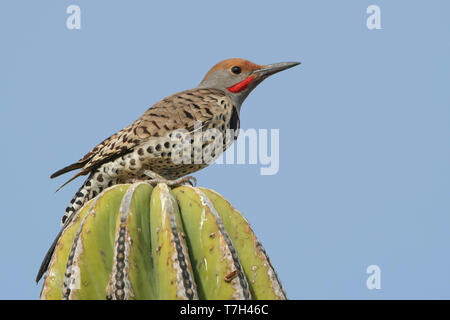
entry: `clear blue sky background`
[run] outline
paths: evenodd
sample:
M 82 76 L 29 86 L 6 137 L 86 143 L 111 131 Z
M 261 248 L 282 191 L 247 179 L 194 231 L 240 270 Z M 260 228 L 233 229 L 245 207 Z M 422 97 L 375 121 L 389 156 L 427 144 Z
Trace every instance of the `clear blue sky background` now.
M 211 66 L 220 60 L 231 57 L 243 57 L 261 64 L 296 60 L 303 61 L 302 65 L 268 79 L 249 96 L 242 109 L 241 124 L 243 128 L 280 128 L 280 172 L 273 176 L 260 176 L 258 165 L 214 165 L 196 174 L 200 185 L 213 188 L 225 196 L 246 215 L 270 256 L 291 299 L 328 298 L 336 299 L 450 298 L 450 170 L 450 87 L 450 1 L 420 1 L 208 1 L 2 1 L 0 5 L 0 125 L 1 167 L 0 298 L 38 298 L 40 287 L 35 285 L 34 278 L 42 258 L 58 230 L 61 214 L 81 182 L 77 180 L 55 195 L 54 191 L 66 177 L 50 181 L 49 174 L 63 166 L 77 160 L 101 140 L 132 122 L 154 103 L 170 94 L 196 86 Z M 366 27 L 366 9 L 371 3 L 381 6 L 382 30 L 369 31 Z M 81 6 L 82 30 L 66 29 L 66 9 L 71 3 Z M 381 290 L 368 290 L 366 268 L 373 263 L 381 267 Z

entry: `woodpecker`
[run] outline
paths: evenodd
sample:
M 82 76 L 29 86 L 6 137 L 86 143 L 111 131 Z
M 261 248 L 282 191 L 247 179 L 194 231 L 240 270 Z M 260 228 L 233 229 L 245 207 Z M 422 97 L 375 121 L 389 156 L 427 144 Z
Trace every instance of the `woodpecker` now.
M 58 190 L 77 177 L 87 175 L 88 177 L 70 202 L 62 219 L 62 228 L 46 255 L 39 270 L 36 280 L 37 283 L 46 271 L 60 236 L 84 204 L 110 186 L 123 183 L 129 183 L 138 180 L 145 180 L 153 184 L 163 182 L 171 186 L 187 183 L 193 184 L 195 179 L 187 175 L 206 167 L 226 149 L 231 145 L 234 139 L 224 139 L 233 131 L 232 137 L 236 139 L 240 125 L 240 114 L 242 103 L 253 89 L 269 76 L 300 64 L 300 62 L 285 62 L 266 65 L 259 65 L 240 58 L 223 60 L 212 67 L 197 87 L 174 94 L 156 103 L 134 122 L 120 131 L 101 142 L 78 161 L 65 167 L 50 176 L 54 178 L 70 171 L 80 169 L 74 176 L 61 186 Z M 211 132 L 209 138 L 202 140 L 200 144 L 193 144 L 195 134 L 199 131 Z M 209 161 L 203 161 L 202 156 L 205 152 L 211 155 Z M 220 134 L 223 139 L 217 139 Z M 177 161 L 178 157 L 184 161 Z

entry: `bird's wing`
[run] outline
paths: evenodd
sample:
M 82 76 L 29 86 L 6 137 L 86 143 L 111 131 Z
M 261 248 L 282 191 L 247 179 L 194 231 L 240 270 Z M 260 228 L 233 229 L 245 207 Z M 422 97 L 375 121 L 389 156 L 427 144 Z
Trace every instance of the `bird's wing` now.
M 117 141 L 118 139 L 122 139 L 123 135 L 127 133 L 132 125 L 126 127 L 117 133 L 111 136 L 104 140 L 95 147 L 78 161 L 63 168 L 57 171 L 50 176 L 52 179 L 70 171 L 77 169 L 82 168 L 97 154 L 107 146 L 111 144 L 112 141 Z
M 224 106 L 231 107 L 231 103 L 230 99 L 223 91 L 215 89 L 198 88 L 181 92 L 177 94 L 167 97 L 151 107 L 137 120 L 117 133 L 104 140 L 78 161 L 52 174 L 51 179 L 65 173 L 77 169 L 81 169 L 77 174 L 64 184 L 61 188 L 69 182 L 81 175 L 85 175 L 98 167 L 99 165 L 117 158 L 127 153 L 142 142 L 152 137 L 161 137 L 174 130 L 185 129 L 191 132 L 195 127 L 195 121 L 200 121 L 203 127 L 217 115 L 223 111 Z

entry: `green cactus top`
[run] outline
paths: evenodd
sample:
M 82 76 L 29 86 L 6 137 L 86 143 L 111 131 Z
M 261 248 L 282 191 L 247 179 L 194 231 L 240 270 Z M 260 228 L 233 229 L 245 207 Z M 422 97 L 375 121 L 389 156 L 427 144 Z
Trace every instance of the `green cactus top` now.
M 154 188 L 143 182 L 130 185 L 117 185 L 107 189 L 85 205 L 63 233 L 52 258 L 41 293 L 41 299 L 258 299 L 286 299 L 286 294 L 266 253 L 244 217 L 219 194 L 209 189 L 183 186 L 170 190 L 166 184 L 160 184 Z

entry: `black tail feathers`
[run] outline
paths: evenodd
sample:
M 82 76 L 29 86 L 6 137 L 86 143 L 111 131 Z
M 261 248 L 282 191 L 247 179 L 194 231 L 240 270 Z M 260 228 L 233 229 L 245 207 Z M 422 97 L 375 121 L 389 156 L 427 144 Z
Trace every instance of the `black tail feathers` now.
M 58 234 L 56 238 L 47 252 L 42 262 L 37 275 L 36 279 L 36 283 L 38 283 L 47 270 L 52 257 L 59 239 L 61 236 L 65 228 L 65 225 L 60 232 Z

